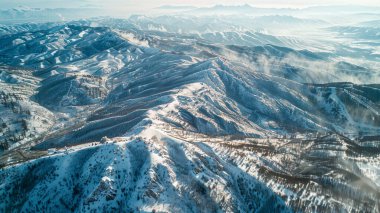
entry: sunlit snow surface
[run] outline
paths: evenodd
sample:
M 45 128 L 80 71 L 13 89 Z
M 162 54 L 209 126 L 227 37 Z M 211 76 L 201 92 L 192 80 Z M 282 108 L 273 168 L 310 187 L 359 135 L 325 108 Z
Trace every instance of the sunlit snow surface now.
M 332 14 L 325 19 L 294 17 L 289 15 L 237 16 L 198 16 L 187 12 L 181 15 L 149 16 L 133 16 L 127 19 L 97 18 L 60 23 L 0 25 L 0 212 L 82 212 L 327 212 L 380 212 L 380 184 L 380 145 L 379 29 L 374 24 L 377 16 L 368 14 L 345 14 L 348 21 L 360 16 L 360 21 L 343 24 L 334 21 Z M 203 13 L 201 9 L 191 13 Z

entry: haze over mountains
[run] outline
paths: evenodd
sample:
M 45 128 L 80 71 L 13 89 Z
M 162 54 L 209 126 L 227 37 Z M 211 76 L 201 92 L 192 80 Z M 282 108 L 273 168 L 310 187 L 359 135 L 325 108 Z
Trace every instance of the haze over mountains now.
M 0 212 L 52 212 L 58 209 L 63 212 L 121 211 L 146 212 L 380 212 L 380 140 L 380 29 L 376 24 L 380 21 L 379 7 L 316 7 L 300 9 L 257 8 L 249 5 L 204 7 L 166 6 L 155 8 L 153 15 L 112 16 L 99 9 L 42 9 L 20 8 L 0 11 L 0 124 Z
M 46 6 L 40 7 L 19 6 L 14 8 L 5 8 L 0 10 L 0 23 L 11 24 L 30 22 L 68 21 L 72 20 L 101 16 L 117 17 L 122 18 L 127 18 L 131 15 L 136 14 L 165 15 L 204 15 L 208 16 L 213 15 L 245 15 L 254 16 L 277 15 L 283 15 L 307 17 L 319 17 L 323 14 L 323 18 L 334 17 L 339 14 L 344 15 L 344 20 L 353 15 L 362 15 L 379 17 L 380 9 L 380 5 L 376 6 L 365 6 L 355 5 L 347 6 L 343 5 L 339 6 L 310 6 L 298 8 L 273 8 L 254 6 L 248 4 L 240 5 L 227 5 L 201 6 L 171 5 L 164 5 L 157 7 L 149 7 L 149 5 L 144 9 L 127 6 L 126 7 L 121 4 L 117 7 L 106 7 L 97 5 L 86 4 L 88 5 L 75 6 L 73 3 L 71 8 L 69 3 L 64 6 L 59 8 Z

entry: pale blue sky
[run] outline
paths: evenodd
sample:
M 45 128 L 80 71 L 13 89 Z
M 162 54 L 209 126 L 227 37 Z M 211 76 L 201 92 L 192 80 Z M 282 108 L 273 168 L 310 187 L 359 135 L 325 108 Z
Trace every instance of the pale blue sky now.
M 351 1 L 343 0 L 179 0 L 128 0 L 0 0 L 0 8 L 6 9 L 19 6 L 40 7 L 76 7 L 92 5 L 100 7 L 119 8 L 141 9 L 144 8 L 148 9 L 168 4 L 173 5 L 182 5 L 205 6 L 209 6 L 217 4 L 224 4 L 228 5 L 239 4 L 249 4 L 253 6 L 264 7 L 304 7 L 318 5 L 342 5 L 344 4 L 370 6 L 380 6 L 380 0 L 349 0 Z

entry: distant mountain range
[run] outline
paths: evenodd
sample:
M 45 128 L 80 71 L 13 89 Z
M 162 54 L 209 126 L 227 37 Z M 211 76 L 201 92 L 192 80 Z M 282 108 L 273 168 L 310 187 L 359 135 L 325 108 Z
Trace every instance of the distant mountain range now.
M 21 7 L 17 8 L 4 10 L 0 10 L 0 24 L 13 24 L 29 22 L 36 22 L 38 23 L 45 22 L 68 21 L 76 19 L 87 18 L 97 16 L 104 14 L 101 9 L 97 8 L 36 8 Z
M 328 14 L 337 13 L 355 13 L 374 12 L 378 13 L 380 11 L 380 7 L 360 6 L 348 6 L 344 5 L 330 6 L 317 6 L 302 8 L 269 8 L 257 7 L 247 4 L 243 5 L 233 5 L 235 6 L 227 5 L 217 5 L 210 7 L 202 7 L 193 9 L 188 11 L 190 13 L 209 15 L 214 13 L 219 14 L 248 14 L 252 15 L 263 14 L 287 14 L 308 13 L 324 13 Z M 175 6 L 172 7 L 175 8 Z
M 352 14 L 372 13 L 377 14 L 380 12 L 380 7 L 354 6 L 326 6 L 310 7 L 298 9 L 290 8 L 267 8 L 255 7 L 248 4 L 244 5 L 217 5 L 210 7 L 199 7 L 175 5 L 165 5 L 155 8 L 151 8 L 164 13 L 174 13 L 181 12 L 181 14 L 196 15 L 213 15 L 217 14 L 222 15 L 245 15 L 254 16 L 273 15 L 302 16 L 309 14 Z M 36 8 L 22 7 L 0 10 L 0 24 L 10 24 L 30 22 L 43 22 L 66 21 L 81 19 L 99 16 L 123 16 L 126 18 L 134 14 L 132 10 L 127 13 L 122 13 L 119 11 L 113 11 L 107 8 L 93 7 L 93 6 L 73 8 Z

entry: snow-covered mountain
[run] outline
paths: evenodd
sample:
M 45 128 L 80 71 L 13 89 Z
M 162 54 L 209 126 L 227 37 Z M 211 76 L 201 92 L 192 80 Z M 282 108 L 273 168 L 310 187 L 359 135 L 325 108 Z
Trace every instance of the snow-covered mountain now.
M 1 117 L 0 190 L 0 210 L 6 212 L 23 211 L 50 212 L 55 210 L 81 212 L 102 211 L 106 212 L 123 211 L 149 212 L 153 211 L 186 212 L 360 212 L 380 212 L 379 173 L 380 92 L 378 67 L 371 65 L 373 59 L 364 55 L 363 64 L 358 65 L 339 54 L 337 41 L 329 52 L 316 51 L 294 48 L 306 45 L 304 41 L 237 28 L 220 30 L 227 27 L 222 21 L 215 25 L 215 32 L 179 32 L 175 29 L 163 30 L 164 25 L 151 25 L 155 18 L 135 16 L 127 20 L 97 19 L 70 22 L 66 24 L 13 25 L 1 28 L 0 44 L 0 113 Z M 181 26 L 187 18 L 160 17 L 160 23 L 179 21 L 175 26 Z M 199 28 L 201 21 L 195 21 L 194 29 Z

